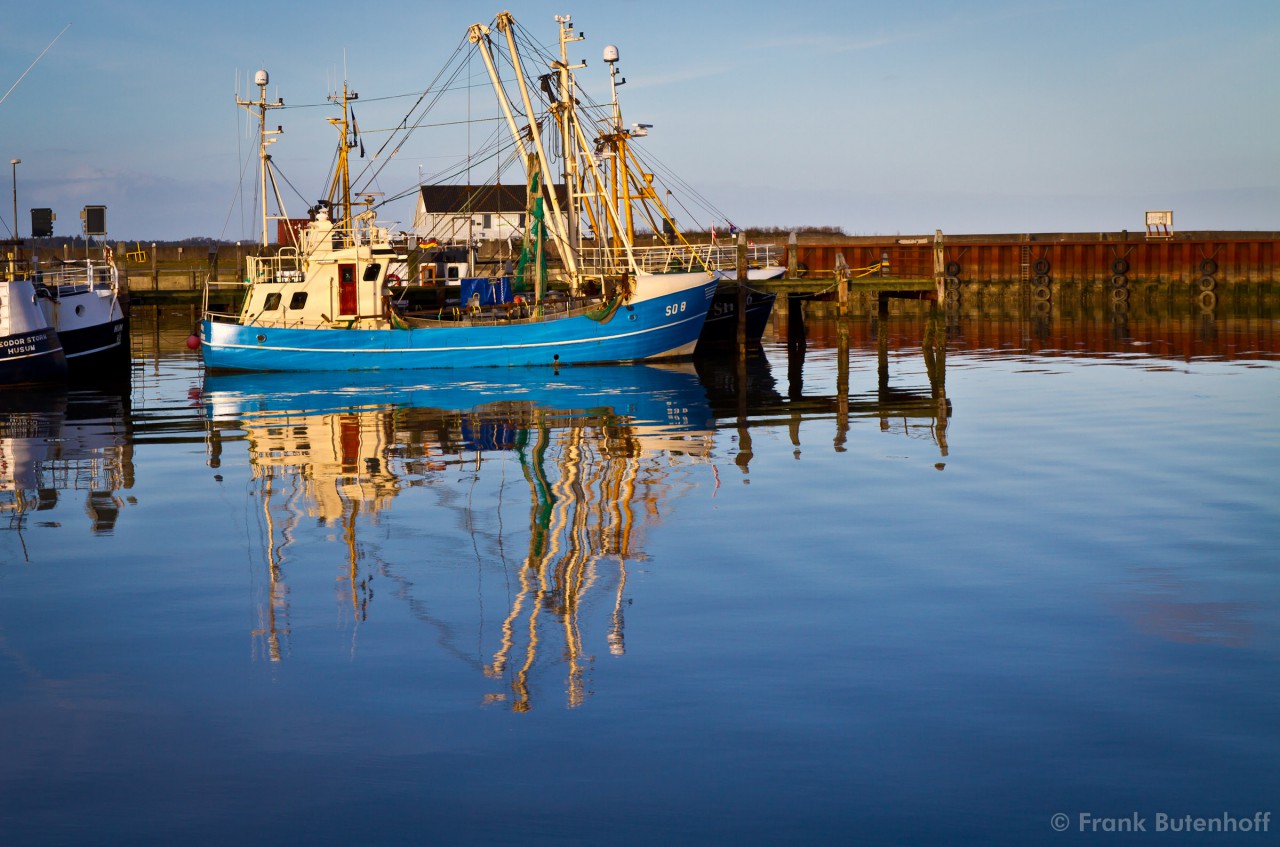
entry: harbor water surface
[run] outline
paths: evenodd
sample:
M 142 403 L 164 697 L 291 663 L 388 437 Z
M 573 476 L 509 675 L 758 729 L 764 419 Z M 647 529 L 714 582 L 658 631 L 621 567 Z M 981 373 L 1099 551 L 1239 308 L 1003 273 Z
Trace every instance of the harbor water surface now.
M 0 844 L 197 844 L 1114 843 L 1126 821 L 1206 821 L 1196 843 L 1267 843 L 1280 826 L 1280 340 L 1270 311 L 1209 309 L 1188 299 L 1151 314 L 949 315 L 945 355 L 926 355 L 927 306 L 903 306 L 886 320 L 856 316 L 846 359 L 832 320 L 811 320 L 808 345 L 788 345 L 780 315 L 748 362 L 718 356 L 682 365 L 361 375 L 207 376 L 184 342 L 191 321 L 135 318 L 131 382 L 119 390 L 4 392 L 0 425 Z

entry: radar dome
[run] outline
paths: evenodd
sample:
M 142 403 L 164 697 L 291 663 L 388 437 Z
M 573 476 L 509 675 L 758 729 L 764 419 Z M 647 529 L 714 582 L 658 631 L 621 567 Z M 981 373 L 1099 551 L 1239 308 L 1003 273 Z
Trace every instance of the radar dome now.
M 614 45 L 610 44 L 605 46 L 603 50 L 603 60 L 607 63 L 616 63 L 619 59 L 619 53 L 618 48 Z
M 269 77 L 268 72 L 264 69 L 256 71 L 255 78 L 255 84 L 259 86 L 266 86 L 269 81 Z

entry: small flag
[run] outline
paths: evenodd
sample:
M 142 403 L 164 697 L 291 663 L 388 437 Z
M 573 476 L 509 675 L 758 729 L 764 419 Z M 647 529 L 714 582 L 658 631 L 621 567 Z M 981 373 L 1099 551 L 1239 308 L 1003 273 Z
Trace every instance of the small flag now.
M 358 125 L 354 111 L 355 110 L 351 110 L 352 125 L 354 140 L 358 143 L 360 151 L 360 156 L 362 159 L 365 155 L 365 151 L 362 139 L 360 139 Z

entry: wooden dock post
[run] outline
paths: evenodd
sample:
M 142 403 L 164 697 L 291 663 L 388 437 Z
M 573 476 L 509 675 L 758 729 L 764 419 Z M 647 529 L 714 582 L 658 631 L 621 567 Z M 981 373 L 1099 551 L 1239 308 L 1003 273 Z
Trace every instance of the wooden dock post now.
M 793 231 L 789 233 L 787 249 L 787 269 L 786 276 L 790 279 L 796 279 L 798 276 L 799 265 L 798 254 L 798 245 L 796 233 Z
M 837 319 L 838 347 L 838 354 L 847 364 L 849 329 L 848 325 L 849 301 L 849 284 L 850 270 L 842 252 L 836 252 L 834 273 L 837 291 L 838 309 Z
M 849 285 L 850 270 L 842 252 L 837 252 L 835 258 L 834 278 L 837 290 L 838 316 L 842 322 L 848 315 Z
M 155 243 L 151 243 L 151 266 L 152 288 L 157 291 L 159 290 L 158 256 Z
M 748 246 L 745 232 L 740 231 L 738 235 L 736 268 L 737 286 L 737 325 L 737 351 L 740 359 L 744 359 L 746 355 L 747 339 L 747 290 L 748 264 Z
M 944 240 L 942 230 L 935 230 L 935 237 L 933 247 L 933 265 L 936 294 L 936 302 L 940 303 L 944 302 L 945 294 L 945 263 Z

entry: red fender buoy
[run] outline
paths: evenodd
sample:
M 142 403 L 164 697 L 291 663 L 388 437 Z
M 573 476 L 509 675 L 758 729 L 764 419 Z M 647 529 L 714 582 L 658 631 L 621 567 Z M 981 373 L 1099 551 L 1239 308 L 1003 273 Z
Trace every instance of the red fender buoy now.
M 199 336 L 193 333 L 187 338 L 186 345 L 189 350 L 195 350 L 199 348 L 201 343 Z

